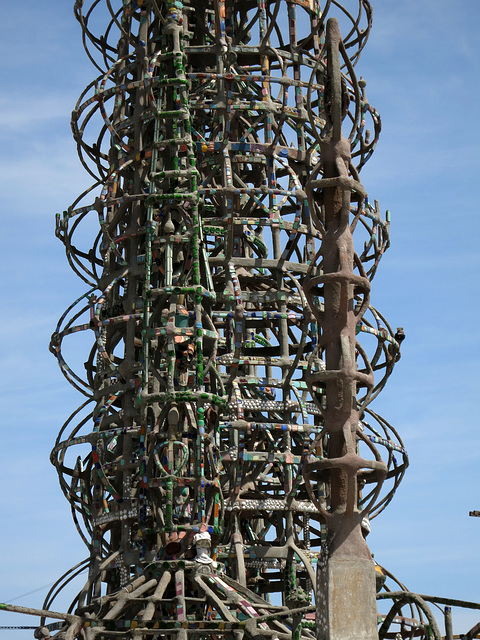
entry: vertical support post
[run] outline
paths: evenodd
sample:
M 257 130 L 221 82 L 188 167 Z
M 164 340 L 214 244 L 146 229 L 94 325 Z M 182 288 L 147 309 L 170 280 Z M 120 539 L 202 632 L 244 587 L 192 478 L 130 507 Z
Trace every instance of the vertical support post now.
M 450 606 L 446 606 L 444 609 L 445 634 L 445 640 L 453 640 L 453 629 L 452 612 Z
M 371 389 L 373 385 L 372 372 L 360 373 L 356 363 L 356 327 L 368 307 L 370 283 L 362 273 L 355 275 L 355 254 L 350 223 L 350 211 L 353 198 L 362 199 L 366 196 L 361 184 L 350 176 L 351 158 L 350 143 L 342 134 L 342 123 L 348 99 L 342 86 L 340 56 L 342 44 L 338 21 L 332 18 L 327 21 L 326 38 L 326 104 L 331 118 L 320 148 L 320 163 L 323 170 L 323 179 L 311 181 L 307 188 L 322 199 L 324 233 L 320 253 L 323 273 L 315 278 L 316 283 L 323 285 L 324 303 L 322 312 L 316 311 L 322 330 L 320 341 L 324 353 L 325 371 L 314 378 L 325 386 L 323 409 L 325 447 L 328 458 L 310 462 L 307 466 L 307 479 L 319 469 L 327 473 L 330 496 L 330 509 L 324 513 L 327 527 L 327 538 L 321 552 L 317 569 L 317 640 L 374 640 L 377 636 L 377 619 L 374 565 L 362 532 L 362 521 L 367 513 L 359 509 L 358 475 L 362 467 L 375 467 L 380 477 L 385 475 L 386 469 L 383 464 L 364 460 L 358 454 L 357 431 L 361 415 L 357 399 L 357 390 L 361 386 Z

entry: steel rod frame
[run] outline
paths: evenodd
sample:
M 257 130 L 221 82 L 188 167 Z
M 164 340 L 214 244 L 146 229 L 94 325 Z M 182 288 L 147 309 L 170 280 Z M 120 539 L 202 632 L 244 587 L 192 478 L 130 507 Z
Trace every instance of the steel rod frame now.
M 372 25 L 368 1 L 350 2 L 352 13 L 333 0 L 240 0 L 122 0 L 77 0 L 75 7 L 87 53 L 101 75 L 84 91 L 72 114 L 72 128 L 82 162 L 101 194 L 88 202 L 90 189 L 57 219 L 57 236 L 64 242 L 71 267 L 90 289 L 62 315 L 50 345 L 65 376 L 87 399 L 61 429 L 51 456 L 79 531 L 89 551 L 89 579 L 71 606 L 68 622 L 47 626 L 59 638 L 210 638 L 376 638 L 375 568 L 364 539 L 371 519 L 388 505 L 409 461 L 396 431 L 367 407 L 383 387 L 399 355 L 402 330 L 395 333 L 369 300 L 370 282 L 389 243 L 389 223 L 369 201 L 357 174 L 374 150 L 380 130 L 380 117 L 366 100 L 364 80 L 357 81 L 354 68 Z M 84 333 L 94 338 L 83 374 L 73 369 L 63 352 L 64 337 Z M 81 249 L 82 229 L 93 218 L 99 221 L 99 232 Z

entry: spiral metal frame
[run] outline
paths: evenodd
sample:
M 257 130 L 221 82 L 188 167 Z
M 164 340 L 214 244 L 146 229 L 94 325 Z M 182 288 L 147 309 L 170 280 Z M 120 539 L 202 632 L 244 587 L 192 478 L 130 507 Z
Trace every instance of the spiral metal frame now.
M 213 0 L 76 0 L 75 9 L 87 54 L 101 75 L 85 89 L 72 114 L 72 128 L 82 164 L 96 182 L 57 220 L 56 233 L 65 245 L 70 267 L 91 287 L 62 315 L 50 344 L 64 375 L 87 399 L 61 429 L 51 456 L 79 532 L 89 551 L 89 579 L 62 622 L 46 626 L 59 638 L 208 638 L 212 637 L 337 638 L 331 606 L 337 596 L 329 591 L 328 578 L 345 539 L 351 543 L 351 559 L 366 561 L 367 603 L 357 586 L 349 590 L 366 622 L 356 620 L 350 637 L 372 637 L 371 592 L 375 581 L 373 564 L 364 539 L 368 524 L 390 501 L 409 462 L 396 430 L 367 406 L 383 387 L 398 357 L 402 331 L 395 333 L 369 301 L 370 283 L 389 241 L 389 223 L 369 201 L 357 174 L 374 150 L 381 127 L 379 114 L 367 101 L 364 81 L 356 79 L 354 67 L 370 31 L 372 15 L 368 0 L 351 1 L 352 12 L 334 0 Z M 95 335 L 83 374 L 69 366 L 62 350 L 65 337 L 83 332 Z M 99 231 L 83 250 L 75 238 L 92 217 L 98 217 Z M 47 598 L 45 609 L 79 568 L 62 577 Z M 100 196 L 85 206 L 83 200 L 100 187 Z M 364 248 L 355 254 L 353 232 Z M 91 25 L 104 19 L 103 34 Z

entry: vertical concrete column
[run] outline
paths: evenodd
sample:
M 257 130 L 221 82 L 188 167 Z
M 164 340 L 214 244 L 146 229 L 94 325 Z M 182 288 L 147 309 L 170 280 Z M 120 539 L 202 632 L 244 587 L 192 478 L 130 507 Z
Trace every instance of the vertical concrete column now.
M 357 433 L 360 417 L 357 395 L 358 387 L 367 387 L 367 393 L 373 386 L 372 372 L 360 373 L 356 363 L 356 327 L 368 305 L 370 284 L 360 268 L 355 274 L 355 254 L 350 222 L 350 210 L 354 200 L 361 206 L 365 193 L 360 183 L 352 177 L 350 143 L 342 134 L 342 121 L 349 99 L 343 86 L 340 66 L 341 38 L 337 20 L 332 18 L 327 22 L 325 110 L 328 116 L 327 131 L 320 148 L 320 169 L 323 177 L 319 180 L 311 180 L 307 188 L 311 195 L 321 201 L 323 218 L 323 235 L 317 274 L 313 279 L 316 285 L 323 287 L 323 309 L 314 311 L 322 330 L 320 341 L 326 370 L 316 374 L 313 383 L 324 387 L 324 401 L 322 407 L 324 422 L 323 438 L 325 455 L 309 462 L 306 471 L 307 481 L 323 476 L 328 487 L 328 509 L 324 513 L 327 529 L 327 539 L 322 548 L 317 571 L 317 639 L 322 640 L 373 640 L 378 637 L 374 565 L 362 532 L 362 521 L 366 513 L 360 509 L 358 477 L 363 468 L 374 469 L 381 479 L 386 471 L 382 462 L 361 459 L 358 450 Z

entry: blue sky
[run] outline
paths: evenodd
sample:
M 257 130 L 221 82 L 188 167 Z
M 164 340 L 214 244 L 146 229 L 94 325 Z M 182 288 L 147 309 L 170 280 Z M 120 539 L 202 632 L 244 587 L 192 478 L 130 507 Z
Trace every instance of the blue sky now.
M 376 558 L 413 591 L 480 602 L 480 520 L 468 516 L 469 510 L 480 509 L 479 468 L 480 438 L 478 412 L 480 348 L 477 333 L 480 288 L 478 283 L 480 227 L 476 189 L 480 172 L 479 152 L 480 55 L 478 38 L 479 0 L 376 0 L 373 31 L 356 69 L 366 79 L 368 100 L 382 115 L 383 129 L 376 152 L 361 174 L 370 197 L 392 211 L 391 244 L 373 282 L 372 301 L 393 327 L 404 326 L 406 335 L 401 358 L 385 390 L 371 406 L 398 430 L 410 455 L 411 465 L 393 503 L 373 523 L 368 543 Z M 3 8 L 0 30 L 1 73 L 0 112 L 0 176 L 2 296 L 4 306 L 0 348 L 2 406 L 0 464 L 1 546 L 0 601 L 40 607 L 47 589 L 16 598 L 49 584 L 86 555 L 48 457 L 60 426 L 83 398 L 65 381 L 48 349 L 49 338 L 61 313 L 85 288 L 68 267 L 60 242 L 54 237 L 54 214 L 65 209 L 90 182 L 78 161 L 69 126 L 70 113 L 85 85 L 96 75 L 81 47 L 80 33 L 69 0 L 29 0 Z M 480 619 L 480 614 L 454 610 L 454 633 L 464 632 Z M 1 614 L 0 625 L 35 624 L 36 619 Z M 31 639 L 30 631 L 0 631 L 0 638 Z

